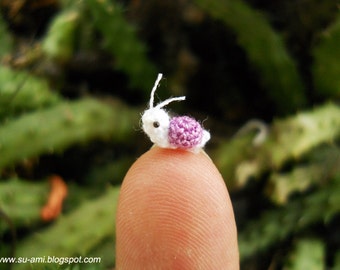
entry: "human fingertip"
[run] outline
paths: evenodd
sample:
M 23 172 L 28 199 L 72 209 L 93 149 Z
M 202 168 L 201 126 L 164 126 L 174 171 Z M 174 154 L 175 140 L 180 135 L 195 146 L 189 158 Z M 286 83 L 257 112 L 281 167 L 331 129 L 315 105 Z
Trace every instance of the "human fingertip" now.
M 121 189 L 117 213 L 116 236 L 116 269 L 239 269 L 237 238 L 237 233 L 232 206 L 224 181 L 211 159 L 203 152 L 195 153 L 154 147 L 139 158 L 131 167 L 125 178 Z

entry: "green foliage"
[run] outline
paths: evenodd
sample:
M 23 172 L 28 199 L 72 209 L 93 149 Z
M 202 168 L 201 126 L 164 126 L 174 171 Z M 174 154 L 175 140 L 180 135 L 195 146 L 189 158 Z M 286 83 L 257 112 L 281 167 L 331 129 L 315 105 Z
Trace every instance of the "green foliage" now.
M 300 108 L 306 104 L 306 99 L 304 91 L 304 85 L 297 69 L 296 64 L 287 51 L 281 36 L 276 32 L 272 28 L 264 16 L 259 12 L 254 10 L 244 2 L 240 0 L 226 1 L 195 0 L 196 3 L 213 17 L 224 22 L 227 26 L 233 30 L 237 37 L 237 41 L 247 54 L 249 60 L 260 74 L 260 77 L 270 98 L 280 112 L 293 112 Z
M 301 166 L 297 166 L 291 172 L 285 173 L 272 173 L 269 180 L 269 186 L 267 190 L 268 196 L 271 200 L 278 204 L 285 204 L 288 200 L 290 195 L 298 192 L 302 192 L 308 190 L 312 186 L 322 180 L 325 172 L 324 164 L 313 164 L 309 165 Z
M 36 224 L 40 221 L 40 211 L 46 200 L 49 188 L 47 182 L 33 182 L 23 181 L 16 178 L 0 182 L 0 208 L 4 213 L 8 215 L 11 220 L 17 228 L 22 227 L 29 227 Z M 8 225 L 2 222 L 0 224 L 0 234 L 8 229 Z
M 109 236 L 113 239 L 115 227 L 115 217 L 119 188 L 109 188 L 105 194 L 94 200 L 84 203 L 77 209 L 69 213 L 62 217 L 55 223 L 51 226 L 27 238 L 20 242 L 16 251 L 16 256 L 29 258 L 37 256 L 52 256 L 61 257 L 84 256 L 104 239 Z M 28 269 L 28 264 L 15 264 L 13 269 Z
M 122 158 L 113 162 L 108 163 L 101 166 L 97 166 L 91 170 L 89 172 L 85 180 L 88 183 L 99 183 L 97 182 L 106 183 L 111 182 L 118 184 L 121 182 L 133 161 L 130 157 L 124 157 Z
M 274 122 L 264 143 L 259 146 L 253 145 L 250 137 L 237 137 L 234 140 L 219 147 L 214 156 L 217 164 L 230 185 L 241 187 L 245 185 L 248 179 L 259 176 L 264 172 L 271 170 L 277 170 L 283 167 L 289 160 L 297 160 L 317 146 L 330 141 L 334 140 L 340 136 L 340 108 L 334 104 L 327 104 L 316 108 L 312 111 L 298 113 L 297 115 L 289 117 L 285 119 L 279 119 Z
M 33 76 L 25 71 L 16 71 L 8 67 L 2 66 L 0 64 L 0 121 L 6 118 L 15 116 L 20 113 L 42 108 L 56 104 L 62 100 L 59 95 L 51 90 L 46 79 Z
M 282 208 L 270 210 L 262 214 L 259 219 L 249 222 L 246 228 L 239 233 L 239 245 L 241 260 L 245 260 L 259 253 L 263 252 L 275 244 L 285 241 L 289 235 L 305 230 L 309 226 L 319 223 L 326 223 L 337 215 L 340 210 L 340 198 L 338 195 L 340 191 L 340 178 L 338 175 L 330 184 L 311 194 L 291 201 Z
M 321 270 L 325 269 L 325 246 L 323 242 L 319 240 L 315 239 L 311 239 L 307 238 L 308 239 L 299 239 L 295 246 L 295 247 L 291 255 L 290 262 L 284 269 L 287 270 L 298 270 L 302 269 Z
M 28 158 L 39 155 L 43 153 L 52 153 L 56 151 L 60 151 L 75 143 L 83 143 L 95 138 L 113 138 L 118 141 L 124 139 L 127 135 L 131 133 L 131 124 L 136 122 L 137 114 L 130 110 L 119 104 L 106 105 L 101 102 L 94 99 L 85 99 L 80 101 L 70 102 L 65 102 L 45 110 L 31 113 L 3 125 L 0 130 L 0 140 L 1 144 L 0 151 L 1 158 L 0 163 L 0 169 Z M 16 148 L 21 151 L 12 151 Z
M 124 72 L 129 76 L 131 87 L 139 87 L 147 93 L 150 91 L 150 85 L 152 85 L 157 73 L 156 68 L 146 56 L 146 49 L 144 44 L 138 40 L 135 30 L 132 25 L 128 23 L 124 17 L 123 9 L 117 3 L 113 3 L 107 0 L 102 1 L 90 0 L 86 2 L 93 17 L 95 26 L 102 34 L 104 39 L 104 47 L 115 57 L 115 68 Z
M 340 268 L 340 251 L 337 251 L 335 257 L 334 267 L 331 269 L 335 270 L 339 270 Z
M 0 7 L 5 19 L 0 18 L 0 55 L 2 62 L 0 69 L 0 256 L 7 256 L 12 246 L 12 223 L 17 230 L 16 256 L 101 256 L 104 263 L 83 265 L 29 264 L 13 265 L 13 269 L 75 269 L 95 270 L 112 268 L 114 264 L 115 215 L 119 186 L 131 163 L 146 149 L 149 142 L 136 139 L 138 135 L 140 113 L 143 109 L 130 104 L 147 102 L 138 98 L 149 95 L 158 70 L 173 70 L 173 74 L 165 74 L 169 79 L 166 88 L 174 88 L 173 81 L 187 82 L 176 89 L 185 89 L 188 99 L 186 114 L 210 116 L 206 124 L 213 136 L 207 150 L 225 178 L 230 192 L 236 191 L 246 210 L 235 204 L 235 214 L 240 222 L 238 230 L 241 265 L 248 263 L 255 269 L 254 262 L 263 255 L 273 261 L 277 258 L 285 269 L 323 269 L 331 267 L 340 269 L 340 252 L 332 250 L 339 242 L 334 231 L 334 223 L 340 216 L 340 165 L 339 142 L 340 136 L 339 81 L 340 67 L 339 54 L 340 30 L 339 15 L 334 17 L 334 1 L 324 3 L 322 11 L 318 10 L 320 1 L 285 3 L 281 1 L 251 2 L 255 9 L 246 0 L 149 1 L 125 1 L 124 6 L 113 0 L 60 0 L 51 15 L 33 1 L 2 1 Z M 69 190 L 61 216 L 53 222 L 45 223 L 40 219 L 40 212 L 49 194 L 48 175 L 57 173 L 64 178 Z M 232 82 L 221 94 L 210 81 L 194 88 L 190 86 L 197 70 L 203 70 L 208 78 L 216 78 L 217 84 L 234 75 L 241 76 L 247 73 L 227 69 L 229 62 L 240 61 L 229 66 L 252 74 L 242 79 L 244 86 Z M 240 122 L 255 116 L 266 118 L 267 125 L 260 121 L 255 128 L 268 132 L 261 143 L 256 142 L 252 133 L 235 132 Z M 230 49 L 226 55 L 231 56 L 243 52 L 242 57 L 223 58 L 224 37 L 214 36 L 209 41 L 217 51 L 199 50 L 204 32 L 229 35 L 226 39 Z M 229 92 L 232 103 L 235 92 L 247 105 L 254 101 L 255 112 L 245 108 L 229 109 L 226 97 Z M 221 57 L 218 63 L 213 63 L 221 72 L 217 74 L 208 69 L 211 53 Z M 120 74 L 127 75 L 129 86 L 136 91 L 132 97 L 124 92 L 125 86 Z M 45 25 L 29 31 L 35 21 L 45 16 Z M 165 59 L 153 59 L 160 65 L 156 68 L 148 55 L 148 51 Z M 243 87 L 252 89 L 254 80 L 260 92 L 244 91 Z M 232 139 L 226 139 L 226 132 L 238 134 Z M 190 102 L 200 95 L 204 95 L 202 101 Z M 263 92 L 272 104 L 261 100 Z M 293 45 L 289 38 L 299 33 Z M 214 99 L 223 105 L 218 109 Z M 246 115 L 240 116 L 239 111 L 245 111 Z M 131 21 L 138 23 L 138 29 L 133 25 Z M 296 6 L 297 10 L 284 10 Z M 150 40 L 147 47 L 143 40 Z M 275 18 L 274 24 L 267 18 Z
M 4 56 L 8 54 L 12 51 L 13 45 L 13 41 L 11 36 L 7 30 L 7 26 L 1 14 L 0 15 L 0 41 L 1 39 L 0 46 L 0 59 Z
M 340 57 L 340 50 L 339 46 L 340 40 L 340 17 L 339 13 L 334 23 L 324 31 L 318 43 L 313 50 L 313 54 L 315 59 L 313 67 L 314 82 L 318 94 L 325 96 L 339 98 L 340 96 L 340 65 L 338 60 Z
M 333 104 L 327 104 L 308 112 L 303 112 L 285 119 L 277 119 L 271 126 L 264 142 L 259 145 L 253 145 L 252 136 L 248 135 L 237 137 L 230 142 L 225 144 L 216 151 L 214 157 L 230 189 L 244 187 L 251 179 L 264 180 L 265 196 L 282 207 L 264 211 L 258 219 L 248 222 L 246 227 L 239 231 L 239 245 L 242 262 L 246 261 L 260 253 L 266 253 L 273 245 L 278 245 L 291 237 L 316 224 L 322 224 L 326 225 L 340 213 L 340 199 L 338 195 L 340 191 L 340 153 L 338 147 L 329 143 L 337 140 L 340 136 L 340 112 L 339 107 Z M 303 193 L 317 187 L 315 191 L 309 195 Z M 295 165 L 289 170 L 285 166 L 291 162 Z M 297 261 L 293 263 L 299 265 L 303 261 Z M 296 195 L 296 199 L 291 199 L 292 195 Z M 291 256 L 297 256 L 293 250 Z M 304 268 L 291 268 L 295 269 L 306 269 Z
M 43 41 L 42 48 L 47 57 L 55 58 L 55 60 L 63 63 L 69 61 L 72 56 L 73 56 L 75 44 L 75 33 L 77 29 L 79 18 L 79 12 L 75 9 L 69 9 L 71 10 L 66 10 L 60 13 L 55 17 L 50 26 L 47 35 Z

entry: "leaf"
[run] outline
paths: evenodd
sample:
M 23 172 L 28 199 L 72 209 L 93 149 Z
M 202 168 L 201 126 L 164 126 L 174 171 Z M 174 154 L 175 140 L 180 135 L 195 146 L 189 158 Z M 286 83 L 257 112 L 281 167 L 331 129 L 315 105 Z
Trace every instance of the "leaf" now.
M 326 268 L 325 263 L 325 246 L 323 242 L 317 239 L 311 239 L 305 238 L 307 239 L 299 239 L 295 246 L 294 250 L 290 254 L 289 258 L 289 262 L 283 270 L 298 270 L 302 269 L 317 270 L 323 270 Z
M 263 15 L 259 12 L 253 9 L 244 2 L 240 0 L 225 1 L 213 0 L 195 0 L 194 2 L 214 18 L 222 21 L 236 34 L 237 42 L 244 50 L 253 66 L 255 67 L 266 90 L 273 103 L 280 113 L 292 113 L 306 104 L 304 85 L 293 58 L 289 54 L 280 35 L 274 31 Z
M 117 141 L 124 140 L 133 134 L 133 125 L 137 122 L 138 113 L 117 102 L 109 105 L 94 99 L 89 98 L 72 102 L 63 102 L 55 106 L 44 110 L 36 111 L 13 120 L 9 121 L 0 127 L 0 170 L 5 167 L 21 161 L 26 158 L 30 158 L 45 153 L 49 153 L 57 151 L 61 151 L 73 144 L 77 143 L 86 142 L 92 139 L 111 138 Z
M 8 32 L 6 23 L 3 18 L 1 13 L 0 15 L 0 55 L 0 59 L 4 56 L 10 53 L 11 53 L 13 46 L 13 40 L 9 32 Z
M 319 41 L 312 51 L 314 57 L 313 72 L 313 76 L 315 87 L 315 91 L 324 97 L 333 98 L 340 98 L 340 61 L 339 63 L 340 55 L 340 14 L 339 14 L 333 24 L 326 29 L 322 35 Z
M 77 9 L 66 9 L 55 17 L 49 27 L 48 32 L 42 43 L 42 48 L 46 55 L 60 62 L 67 62 L 73 55 L 75 43 L 75 32 L 77 28 L 79 19 L 79 15 Z
M 151 84 L 152 85 L 157 73 L 155 66 L 151 63 L 147 57 L 146 49 L 145 45 L 138 39 L 137 34 L 133 26 L 127 22 L 124 16 L 122 8 L 118 5 L 106 0 L 101 1 L 95 0 L 89 0 L 85 2 L 89 6 L 89 10 L 93 17 L 95 26 L 102 34 L 104 38 L 104 47 L 114 56 L 116 69 L 126 72 L 130 79 L 131 87 L 141 88 L 145 93 L 149 93 Z
M 20 113 L 54 105 L 61 101 L 61 97 L 50 88 L 47 80 L 32 75 L 24 71 L 16 71 L 10 68 L 0 65 L 0 120 L 4 119 Z

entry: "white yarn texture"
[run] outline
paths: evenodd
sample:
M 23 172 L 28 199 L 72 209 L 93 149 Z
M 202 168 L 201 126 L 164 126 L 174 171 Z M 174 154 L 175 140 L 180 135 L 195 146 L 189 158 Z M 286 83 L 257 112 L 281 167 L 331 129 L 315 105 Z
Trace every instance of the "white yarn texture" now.
M 174 101 L 180 101 L 185 100 L 185 96 L 170 98 L 154 106 L 154 95 L 159 83 L 162 78 L 162 74 L 159 73 L 154 85 L 152 89 L 149 103 L 149 107 L 142 115 L 142 127 L 144 131 L 148 136 L 153 143 L 158 146 L 164 148 L 178 148 L 177 146 L 169 143 L 169 127 L 171 119 L 169 115 L 163 108 L 170 103 Z M 197 145 L 191 149 L 186 149 L 190 151 L 197 152 L 201 149 L 210 138 L 210 134 L 207 130 L 203 130 L 203 137 L 201 142 Z

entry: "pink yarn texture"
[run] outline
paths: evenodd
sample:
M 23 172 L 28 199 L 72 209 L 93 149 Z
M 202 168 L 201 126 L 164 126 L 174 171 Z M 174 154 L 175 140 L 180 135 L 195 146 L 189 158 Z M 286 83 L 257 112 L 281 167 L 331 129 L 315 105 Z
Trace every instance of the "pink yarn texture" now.
M 170 144 L 178 148 L 189 149 L 194 147 L 201 143 L 203 134 L 203 130 L 200 124 L 194 119 L 190 117 L 186 116 L 180 116 L 178 117 L 173 117 L 170 122 L 169 129 L 169 133 L 168 135 Z

